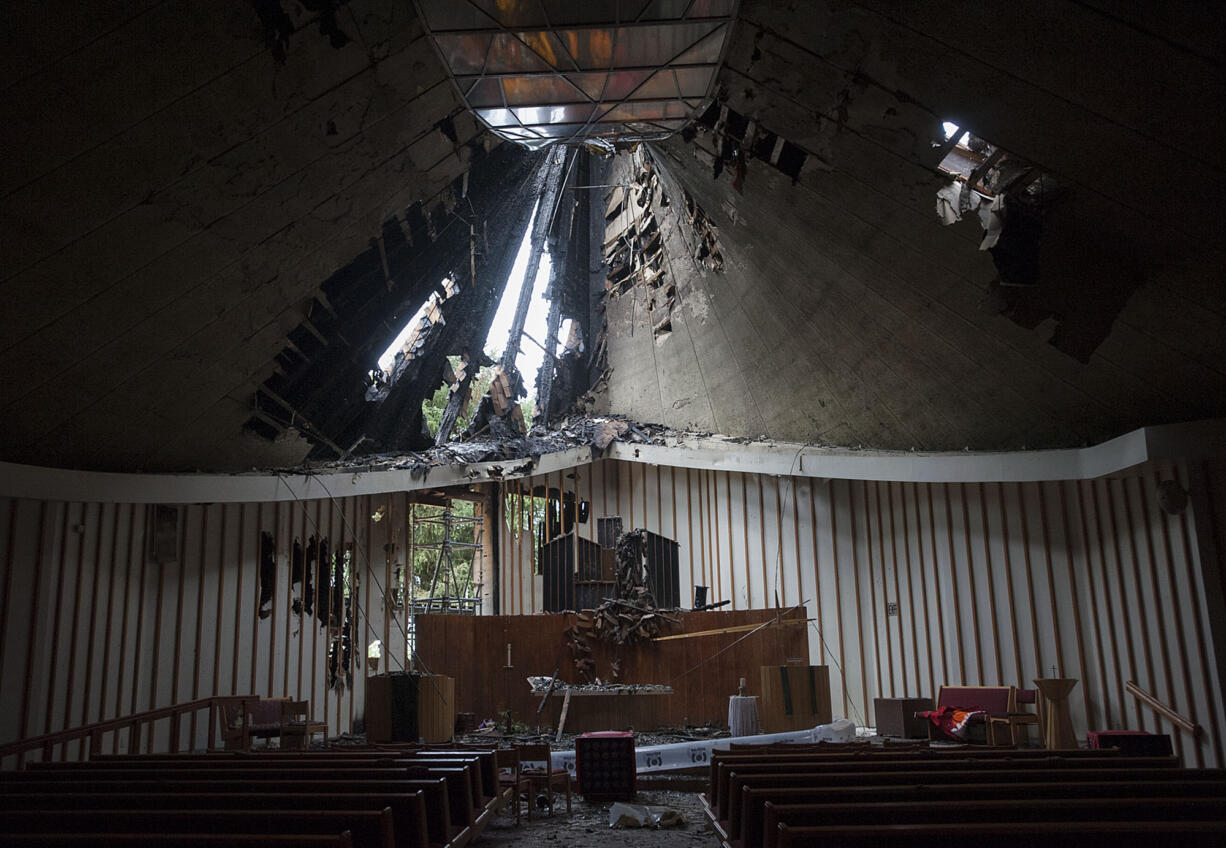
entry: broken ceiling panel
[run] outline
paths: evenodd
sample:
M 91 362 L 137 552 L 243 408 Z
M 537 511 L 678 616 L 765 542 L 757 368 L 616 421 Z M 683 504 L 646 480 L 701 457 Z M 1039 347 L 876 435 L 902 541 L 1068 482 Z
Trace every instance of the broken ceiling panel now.
M 582 4 L 557 0 L 417 0 L 418 9 L 461 96 L 479 119 L 502 137 L 535 149 L 555 143 L 597 139 L 612 144 L 664 138 L 682 128 L 703 111 L 737 12 L 738 0 L 588 0 Z
M 279 357 L 280 368 L 254 393 L 248 431 L 274 441 L 292 426 L 314 444 L 313 458 L 334 457 L 359 447 L 357 453 L 421 446 L 421 402 L 441 384 L 449 355 L 479 357 L 532 206 L 537 158 L 512 145 L 501 145 L 456 180 L 448 201 L 427 209 L 413 208 L 386 222 L 370 248 L 322 284 L 322 295 L 331 309 L 318 311 L 330 320 L 315 319 L 320 336 L 301 327 L 289 333 L 289 343 Z M 406 323 L 424 305 L 417 330 L 410 334 L 388 373 L 378 372 L 376 361 Z

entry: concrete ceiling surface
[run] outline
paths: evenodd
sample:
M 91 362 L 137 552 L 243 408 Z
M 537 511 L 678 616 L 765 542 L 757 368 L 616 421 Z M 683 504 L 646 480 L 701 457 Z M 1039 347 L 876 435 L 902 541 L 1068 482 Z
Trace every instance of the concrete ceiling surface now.
M 610 182 L 632 182 L 646 160 L 657 166 L 669 205 L 654 197 L 670 279 L 678 290 L 667 335 L 651 332 L 660 319 L 642 285 L 613 297 L 608 307 L 610 374 L 600 407 L 646 421 L 729 434 L 894 449 L 1012 449 L 1090 444 L 1142 425 L 1217 416 L 1226 412 L 1226 296 L 1221 285 L 1224 234 L 1216 209 L 1226 181 L 1214 157 L 1220 130 L 1203 112 L 1226 93 L 1220 63 L 1201 54 L 1204 46 L 1072 3 L 1016 4 L 1005 9 L 950 3 L 777 3 L 746 1 L 722 77 L 719 101 L 697 132 L 654 146 L 649 155 L 621 156 Z M 944 228 L 935 211 L 943 120 L 952 121 L 1040 167 L 1060 190 L 1044 206 L 1038 241 L 1038 286 L 1000 286 L 992 255 L 977 249 L 983 230 L 974 216 Z M 685 191 L 710 219 L 722 254 L 722 271 L 692 259 L 701 237 L 689 220 Z
M 270 447 L 242 434 L 253 388 L 271 373 L 274 358 L 322 281 L 368 246 L 382 224 L 417 202 L 428 203 L 467 167 L 468 144 L 481 133 L 460 105 L 410 5 L 399 0 L 357 0 L 347 3 L 59 3 L 60 10 L 14 4 L 6 8 L 6 119 L 1 127 L 0 288 L 5 324 L 0 350 L 0 429 L 5 457 L 110 468 L 227 468 L 295 462 L 307 446 L 292 442 Z
M 1226 235 L 1217 213 L 1226 185 L 1219 156 L 1224 14 L 1219 4 L 1117 4 L 1047 0 L 1013 4 L 744 1 L 720 78 L 716 107 L 701 130 L 616 159 L 608 182 L 627 181 L 653 162 L 662 186 L 652 202 L 664 246 L 671 324 L 647 313 L 647 291 L 636 285 L 607 302 L 609 374 L 598 404 L 643 421 L 748 436 L 903 449 L 1051 447 L 1095 442 L 1143 425 L 1226 414 L 1226 299 L 1221 282 Z M 62 0 L 39 4 L 9 3 L 0 14 L 3 120 L 0 130 L 0 460 L 110 470 L 223 470 L 296 464 L 311 446 L 297 437 L 268 441 L 244 432 L 257 388 L 279 371 L 278 355 L 321 302 L 321 286 L 421 210 L 451 217 L 461 177 L 492 142 L 464 109 L 406 0 L 254 0 L 244 3 L 193 3 L 186 0 Z M 1043 209 L 1036 287 L 1002 287 L 974 216 L 944 228 L 935 213 L 942 120 L 952 121 L 1042 168 L 1061 190 Z M 723 270 L 691 258 L 708 235 L 719 243 Z M 685 193 L 712 227 L 691 222 Z

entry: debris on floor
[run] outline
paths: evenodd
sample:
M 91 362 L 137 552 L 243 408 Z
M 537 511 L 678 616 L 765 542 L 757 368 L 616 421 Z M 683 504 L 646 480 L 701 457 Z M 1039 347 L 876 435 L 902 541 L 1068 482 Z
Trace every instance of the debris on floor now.
M 614 828 L 636 828 L 641 827 L 664 828 L 684 825 L 686 819 L 679 811 L 665 806 L 652 806 L 614 802 L 609 811 L 609 827 Z
M 517 827 L 509 810 L 493 819 L 482 834 L 479 844 L 485 848 L 511 848 L 522 845 L 581 845 L 585 848 L 675 848 L 682 845 L 697 848 L 716 848 L 719 843 L 714 833 L 705 822 L 697 793 L 666 790 L 640 790 L 635 797 L 635 803 L 674 810 L 685 819 L 680 825 L 664 829 L 648 827 L 629 829 L 609 827 L 609 803 L 590 802 L 576 793 L 573 798 L 573 812 L 565 813 L 565 804 L 556 805 L 552 815 L 536 813 L 529 820 L 525 815 Z

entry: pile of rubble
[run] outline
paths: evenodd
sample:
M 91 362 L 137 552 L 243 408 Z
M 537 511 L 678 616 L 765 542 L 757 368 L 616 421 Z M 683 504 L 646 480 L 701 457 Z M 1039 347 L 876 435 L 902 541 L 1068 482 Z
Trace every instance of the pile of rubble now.
M 639 683 L 617 684 L 600 683 L 578 684 L 557 683 L 555 679 L 545 676 L 533 676 L 527 678 L 533 694 L 541 696 L 569 690 L 573 693 L 603 694 L 607 693 L 630 694 L 668 694 L 674 692 L 671 686 L 660 684 L 643 684 Z
M 655 599 L 646 583 L 646 531 L 641 528 L 620 534 L 615 542 L 617 566 L 616 583 L 616 597 L 607 599 L 593 610 L 579 611 L 575 622 L 564 634 L 579 678 L 590 683 L 600 683 L 590 642 L 601 641 L 618 646 L 630 645 L 659 636 L 666 623 L 677 624 L 678 620 L 657 608 Z M 610 663 L 609 680 L 616 682 L 621 676 L 621 662 L 619 656 Z
M 501 461 L 511 463 L 500 469 L 500 474 L 529 474 L 540 456 L 586 445 L 591 447 L 595 457 L 615 440 L 640 444 L 664 444 L 664 437 L 678 435 L 677 431 L 653 425 L 639 425 L 622 416 L 571 416 L 548 427 L 533 427 L 527 434 L 487 433 L 462 441 L 454 441 L 422 451 L 403 451 L 392 454 L 371 454 L 347 459 L 305 464 L 299 470 L 303 472 L 407 470 L 416 478 L 426 475 L 431 468 L 449 465 Z

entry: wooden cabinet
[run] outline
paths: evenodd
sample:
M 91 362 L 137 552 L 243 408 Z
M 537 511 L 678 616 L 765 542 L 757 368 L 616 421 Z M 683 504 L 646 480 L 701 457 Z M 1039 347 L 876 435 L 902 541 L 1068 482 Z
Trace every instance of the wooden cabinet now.
M 828 666 L 809 666 L 787 665 L 782 666 L 764 666 L 760 667 L 761 691 L 759 709 L 761 727 L 764 734 L 806 729 L 832 722 L 829 675 Z

